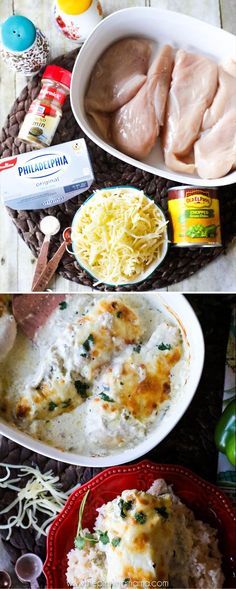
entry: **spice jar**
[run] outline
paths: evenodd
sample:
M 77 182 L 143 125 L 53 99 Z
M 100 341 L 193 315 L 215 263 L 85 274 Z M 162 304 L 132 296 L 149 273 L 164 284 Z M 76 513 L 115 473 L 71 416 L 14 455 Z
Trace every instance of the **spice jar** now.
M 19 73 L 28 76 L 34 75 L 40 71 L 46 64 L 49 53 L 49 44 L 44 34 L 39 29 L 35 27 L 32 21 L 25 17 L 20 15 L 12 15 L 6 19 L 6 21 L 0 26 L 1 34 L 0 53 L 3 60 L 9 67 Z
M 58 66 L 52 65 L 46 67 L 41 81 L 42 85 L 41 91 L 37 97 L 32 103 L 20 129 L 19 136 L 21 140 L 31 144 L 36 148 L 46 147 L 50 145 L 62 116 L 62 107 L 69 92 L 71 77 L 71 72 Z

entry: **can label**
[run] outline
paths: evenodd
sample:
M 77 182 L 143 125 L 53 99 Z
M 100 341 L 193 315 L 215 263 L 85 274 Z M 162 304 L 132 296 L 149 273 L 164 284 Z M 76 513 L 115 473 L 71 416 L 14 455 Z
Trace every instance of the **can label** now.
M 172 224 L 172 228 L 173 242 L 177 245 L 193 245 L 200 246 L 204 244 L 214 246 L 221 245 L 221 233 L 220 222 L 219 201 L 215 189 L 207 189 L 183 187 L 169 189 L 168 196 L 168 208 Z

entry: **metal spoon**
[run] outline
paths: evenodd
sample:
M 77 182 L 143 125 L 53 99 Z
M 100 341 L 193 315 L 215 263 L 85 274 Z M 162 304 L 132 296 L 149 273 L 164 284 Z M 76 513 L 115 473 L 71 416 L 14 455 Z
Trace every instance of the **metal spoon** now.
M 41 559 L 36 555 L 32 553 L 27 553 L 19 558 L 16 562 L 15 567 L 15 571 L 18 578 L 22 583 L 26 582 L 30 583 L 31 589 L 38 589 L 39 585 L 37 579 L 42 572 L 43 568 L 43 563 Z
M 40 223 L 40 228 L 41 232 L 45 235 L 43 243 L 37 261 L 33 279 L 32 286 L 32 291 L 33 291 L 40 275 L 41 275 L 47 263 L 48 252 L 50 243 L 51 236 L 56 234 L 60 229 L 60 222 L 56 217 L 52 216 L 45 216 Z

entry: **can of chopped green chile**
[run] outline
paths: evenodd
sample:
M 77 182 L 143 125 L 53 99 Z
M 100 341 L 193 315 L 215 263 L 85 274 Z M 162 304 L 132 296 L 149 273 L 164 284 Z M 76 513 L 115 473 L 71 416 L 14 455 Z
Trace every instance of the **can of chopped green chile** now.
M 176 186 L 168 190 L 168 208 L 172 229 L 172 239 L 173 245 L 181 247 L 218 247 L 222 246 L 220 216 L 219 199 L 216 188 L 210 188 L 187 186 Z

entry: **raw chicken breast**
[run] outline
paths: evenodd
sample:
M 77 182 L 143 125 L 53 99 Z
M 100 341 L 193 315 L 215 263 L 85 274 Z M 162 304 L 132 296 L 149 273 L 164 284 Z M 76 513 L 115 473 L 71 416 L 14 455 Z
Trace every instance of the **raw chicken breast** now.
M 120 40 L 109 47 L 103 54 L 97 62 L 92 73 L 85 101 L 85 109 L 89 114 L 94 111 L 113 112 L 120 107 L 133 98 L 146 80 L 146 76 L 151 52 L 151 48 L 150 44 L 147 40 L 139 38 L 126 38 Z
M 103 113 L 99 111 L 94 111 L 89 114 L 89 115 L 93 120 L 97 129 L 97 130 L 101 136 L 106 142 L 110 143 L 112 142 L 111 131 L 111 123 L 112 121 L 111 114 L 105 112 Z
M 209 130 L 203 132 L 200 139 L 195 144 L 195 160 L 198 173 L 201 178 L 209 178 L 207 179 L 219 178 L 228 173 L 231 169 L 236 167 L 236 113 L 232 108 Z
M 231 169 L 236 167 L 236 77 L 227 72 L 221 67 L 219 67 L 219 86 L 214 100 L 211 106 L 205 113 L 202 126 L 203 132 L 194 147 L 196 165 L 199 177 L 212 179 L 221 177 L 227 174 Z M 233 73 L 235 70 L 232 66 L 229 70 Z
M 231 75 L 235 77 L 236 77 L 236 61 L 231 58 L 227 58 L 229 59 L 225 59 L 220 65 L 223 69 L 225 71 Z
M 153 76 L 156 85 L 154 95 L 154 106 L 159 125 L 163 126 L 165 118 L 165 113 L 168 95 L 169 90 L 171 81 L 171 76 L 174 64 L 174 58 L 173 49 L 170 45 L 165 45 L 160 51 L 149 70 L 148 75 L 148 80 L 151 80 Z
M 163 142 L 165 161 L 167 166 L 176 171 L 190 173 L 194 173 L 194 162 L 186 162 L 195 140 L 198 136 L 205 110 L 210 106 L 216 92 L 217 86 L 217 65 L 209 59 L 201 55 L 189 53 L 183 50 L 179 50 L 176 55 L 175 65 L 173 71 L 171 88 L 169 93 L 163 137 Z
M 173 57 L 173 49 L 167 45 L 162 48 L 153 62 L 148 72 L 147 79 L 145 83 L 133 99 L 126 104 L 115 113 L 112 126 L 112 134 L 113 142 L 119 150 L 138 159 L 142 159 L 146 157 L 154 145 L 159 134 L 159 128 L 163 123 L 166 103 L 169 89 L 174 58 Z
M 218 89 L 213 102 L 210 108 L 206 110 L 203 118 L 202 129 L 205 130 L 210 128 L 227 112 L 232 108 L 236 111 L 236 77 L 228 73 L 221 67 L 219 67 L 219 84 Z

